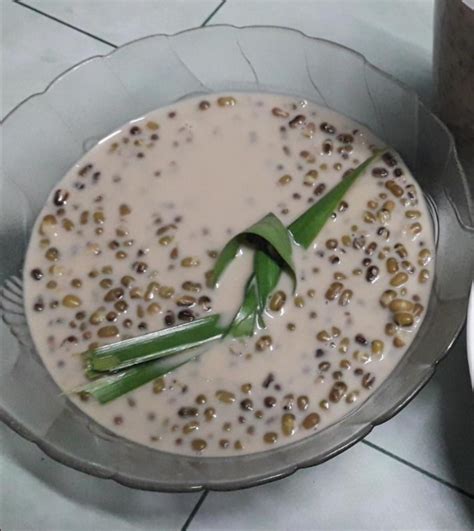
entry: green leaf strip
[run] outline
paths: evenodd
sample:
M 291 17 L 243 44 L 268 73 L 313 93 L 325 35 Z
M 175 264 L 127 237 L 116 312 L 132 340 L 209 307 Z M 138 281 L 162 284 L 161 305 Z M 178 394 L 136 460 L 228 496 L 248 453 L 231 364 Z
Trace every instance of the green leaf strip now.
M 366 170 L 385 150 L 378 150 L 370 157 L 363 162 L 319 200 L 295 220 L 288 228 L 292 234 L 296 243 L 307 249 L 312 243 L 318 235 L 333 212 L 336 211 L 340 203 L 349 189 L 355 182 Z
M 292 257 L 292 243 L 287 229 L 273 213 L 269 213 L 256 223 L 244 231 L 238 234 L 229 241 L 223 249 L 218 258 L 213 269 L 213 274 L 212 283 L 215 285 L 229 264 L 235 257 L 242 243 L 256 237 L 259 241 L 258 247 L 260 251 L 270 255 L 275 260 L 280 260 L 288 271 L 292 278 L 294 286 L 296 286 L 296 274 Z
M 187 359 L 178 363 L 172 359 L 167 359 L 147 362 L 120 372 L 102 377 L 85 385 L 74 391 L 82 394 L 91 395 L 102 404 L 109 402 L 143 385 L 172 371 L 189 362 L 194 358 Z
M 188 323 L 150 333 L 143 336 L 139 336 L 103 346 L 90 352 L 88 356 L 88 368 L 94 371 L 116 371 L 140 363 L 173 355 L 191 348 L 197 347 L 221 337 L 225 330 L 219 323 L 219 315 L 215 314 L 210 316 Z

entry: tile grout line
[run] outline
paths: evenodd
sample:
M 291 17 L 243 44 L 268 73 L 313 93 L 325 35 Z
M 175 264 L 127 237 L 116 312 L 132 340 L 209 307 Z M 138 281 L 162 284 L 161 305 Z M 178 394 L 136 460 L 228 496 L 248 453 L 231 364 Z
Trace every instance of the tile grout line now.
M 201 25 L 201 27 L 202 27 L 206 26 L 211 19 L 216 15 L 219 10 L 223 7 L 227 0 L 222 0 L 219 5 L 216 6 L 216 7 L 209 15 L 204 21 Z
M 371 448 L 389 457 L 406 466 L 411 468 L 416 471 L 445 486 L 457 492 L 466 496 L 471 499 L 474 499 L 474 494 L 445 480 L 426 470 L 420 467 L 377 445 L 366 440 L 362 440 L 361 442 Z
M 453 490 L 471 499 L 474 499 L 474 494 L 472 494 L 466 490 L 447 481 L 396 455 L 366 440 L 361 440 L 362 443 L 369 447 L 420 473 L 433 480 L 438 482 L 444 486 Z M 187 531 L 194 518 L 199 511 L 206 498 L 210 491 L 205 490 L 200 497 L 180 531 Z
M 189 515 L 187 519 L 181 529 L 181 531 L 187 531 L 189 527 L 189 526 L 197 513 L 204 502 L 209 492 L 208 490 L 205 490 L 201 495 L 199 499 Z
M 47 13 L 25 3 L 20 0 L 13 0 L 13 3 L 30 10 L 65 26 L 102 43 L 114 48 L 117 48 L 118 46 L 104 39 L 75 26 L 65 21 Z

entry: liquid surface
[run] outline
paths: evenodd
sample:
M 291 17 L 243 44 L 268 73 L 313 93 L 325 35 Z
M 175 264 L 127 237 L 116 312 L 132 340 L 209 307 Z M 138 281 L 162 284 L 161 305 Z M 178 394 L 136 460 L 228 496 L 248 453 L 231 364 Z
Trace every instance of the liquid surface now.
M 25 264 L 25 305 L 32 336 L 43 362 L 61 389 L 68 391 L 86 382 L 80 354 L 90 348 L 219 312 L 229 317 L 238 309 L 251 268 L 252 252 L 244 249 L 226 271 L 218 289 L 208 288 L 206 279 L 219 250 L 232 237 L 271 211 L 287 225 L 340 181 L 346 172 L 370 156 L 372 148 L 383 146 L 370 132 L 347 118 L 313 104 L 282 96 L 237 93 L 183 101 L 169 108 L 154 111 L 109 136 L 85 156 L 53 190 L 34 227 Z M 89 397 L 71 395 L 71 400 L 95 421 L 119 435 L 163 451 L 202 456 L 233 455 L 262 451 L 313 435 L 357 407 L 384 381 L 409 347 L 425 314 L 434 270 L 434 245 L 430 218 L 420 189 L 397 154 L 386 154 L 353 186 L 308 252 L 295 247 L 294 258 L 298 275 L 297 294 L 292 293 L 290 279 L 283 275 L 267 313 L 267 327 L 251 339 L 216 342 L 194 361 L 104 406 Z

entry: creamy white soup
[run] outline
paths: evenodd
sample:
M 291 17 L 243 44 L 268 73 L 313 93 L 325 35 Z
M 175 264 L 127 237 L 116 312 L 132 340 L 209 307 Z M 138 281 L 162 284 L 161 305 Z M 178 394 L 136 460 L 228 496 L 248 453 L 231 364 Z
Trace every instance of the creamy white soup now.
M 33 229 L 24 270 L 26 312 L 34 343 L 49 373 L 62 390 L 68 392 L 87 382 L 81 353 L 98 346 L 183 323 L 218 312 L 230 319 L 242 302 L 245 282 L 252 268 L 252 250 L 244 248 L 226 270 L 217 288 L 209 287 L 209 276 L 219 252 L 229 239 L 271 212 L 288 225 L 384 143 L 359 124 L 319 105 L 280 95 L 235 93 L 189 99 L 140 117 L 106 138 L 83 157 L 53 189 Z M 217 341 L 206 348 L 195 360 L 104 405 L 84 394 L 69 394 L 72 401 L 94 421 L 118 435 L 162 451 L 205 456 L 241 455 L 275 448 L 318 433 L 359 406 L 386 379 L 408 349 L 426 313 L 434 271 L 434 246 L 431 221 L 421 190 L 398 154 L 388 150 L 355 182 L 309 250 L 293 248 L 298 281 L 296 294 L 286 273 L 267 303 L 266 327 L 252 337 Z

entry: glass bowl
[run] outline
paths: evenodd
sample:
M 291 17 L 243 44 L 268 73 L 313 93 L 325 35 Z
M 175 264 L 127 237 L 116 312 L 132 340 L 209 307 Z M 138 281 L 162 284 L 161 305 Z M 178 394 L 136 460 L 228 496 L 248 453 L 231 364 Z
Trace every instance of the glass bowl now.
M 436 366 L 449 349 L 464 322 L 474 262 L 473 208 L 464 175 L 458 161 L 453 140 L 445 126 L 422 104 L 416 94 L 348 48 L 285 28 L 213 26 L 170 35 L 151 36 L 128 44 L 110 54 L 89 59 L 57 78 L 43 93 L 32 96 L 10 113 L 3 124 L 3 161 L 0 224 L 0 284 L 4 283 L 2 302 L 5 324 L 0 329 L 0 418 L 55 459 L 79 470 L 138 488 L 168 491 L 242 488 L 282 477 L 297 470 L 329 459 L 367 435 L 374 426 L 389 419 L 409 401 L 431 377 Z M 425 320 L 412 346 L 388 379 L 358 408 L 337 423 L 308 438 L 277 449 L 241 457 L 217 458 L 184 457 L 157 451 L 110 434 L 74 407 L 59 391 L 34 352 L 23 315 L 21 280 L 9 278 L 20 273 L 32 224 L 52 187 L 89 148 L 120 125 L 153 109 L 195 94 L 239 90 L 276 92 L 296 96 L 330 107 L 368 126 L 401 154 L 420 184 L 430 204 L 436 230 L 437 264 L 433 293 Z

